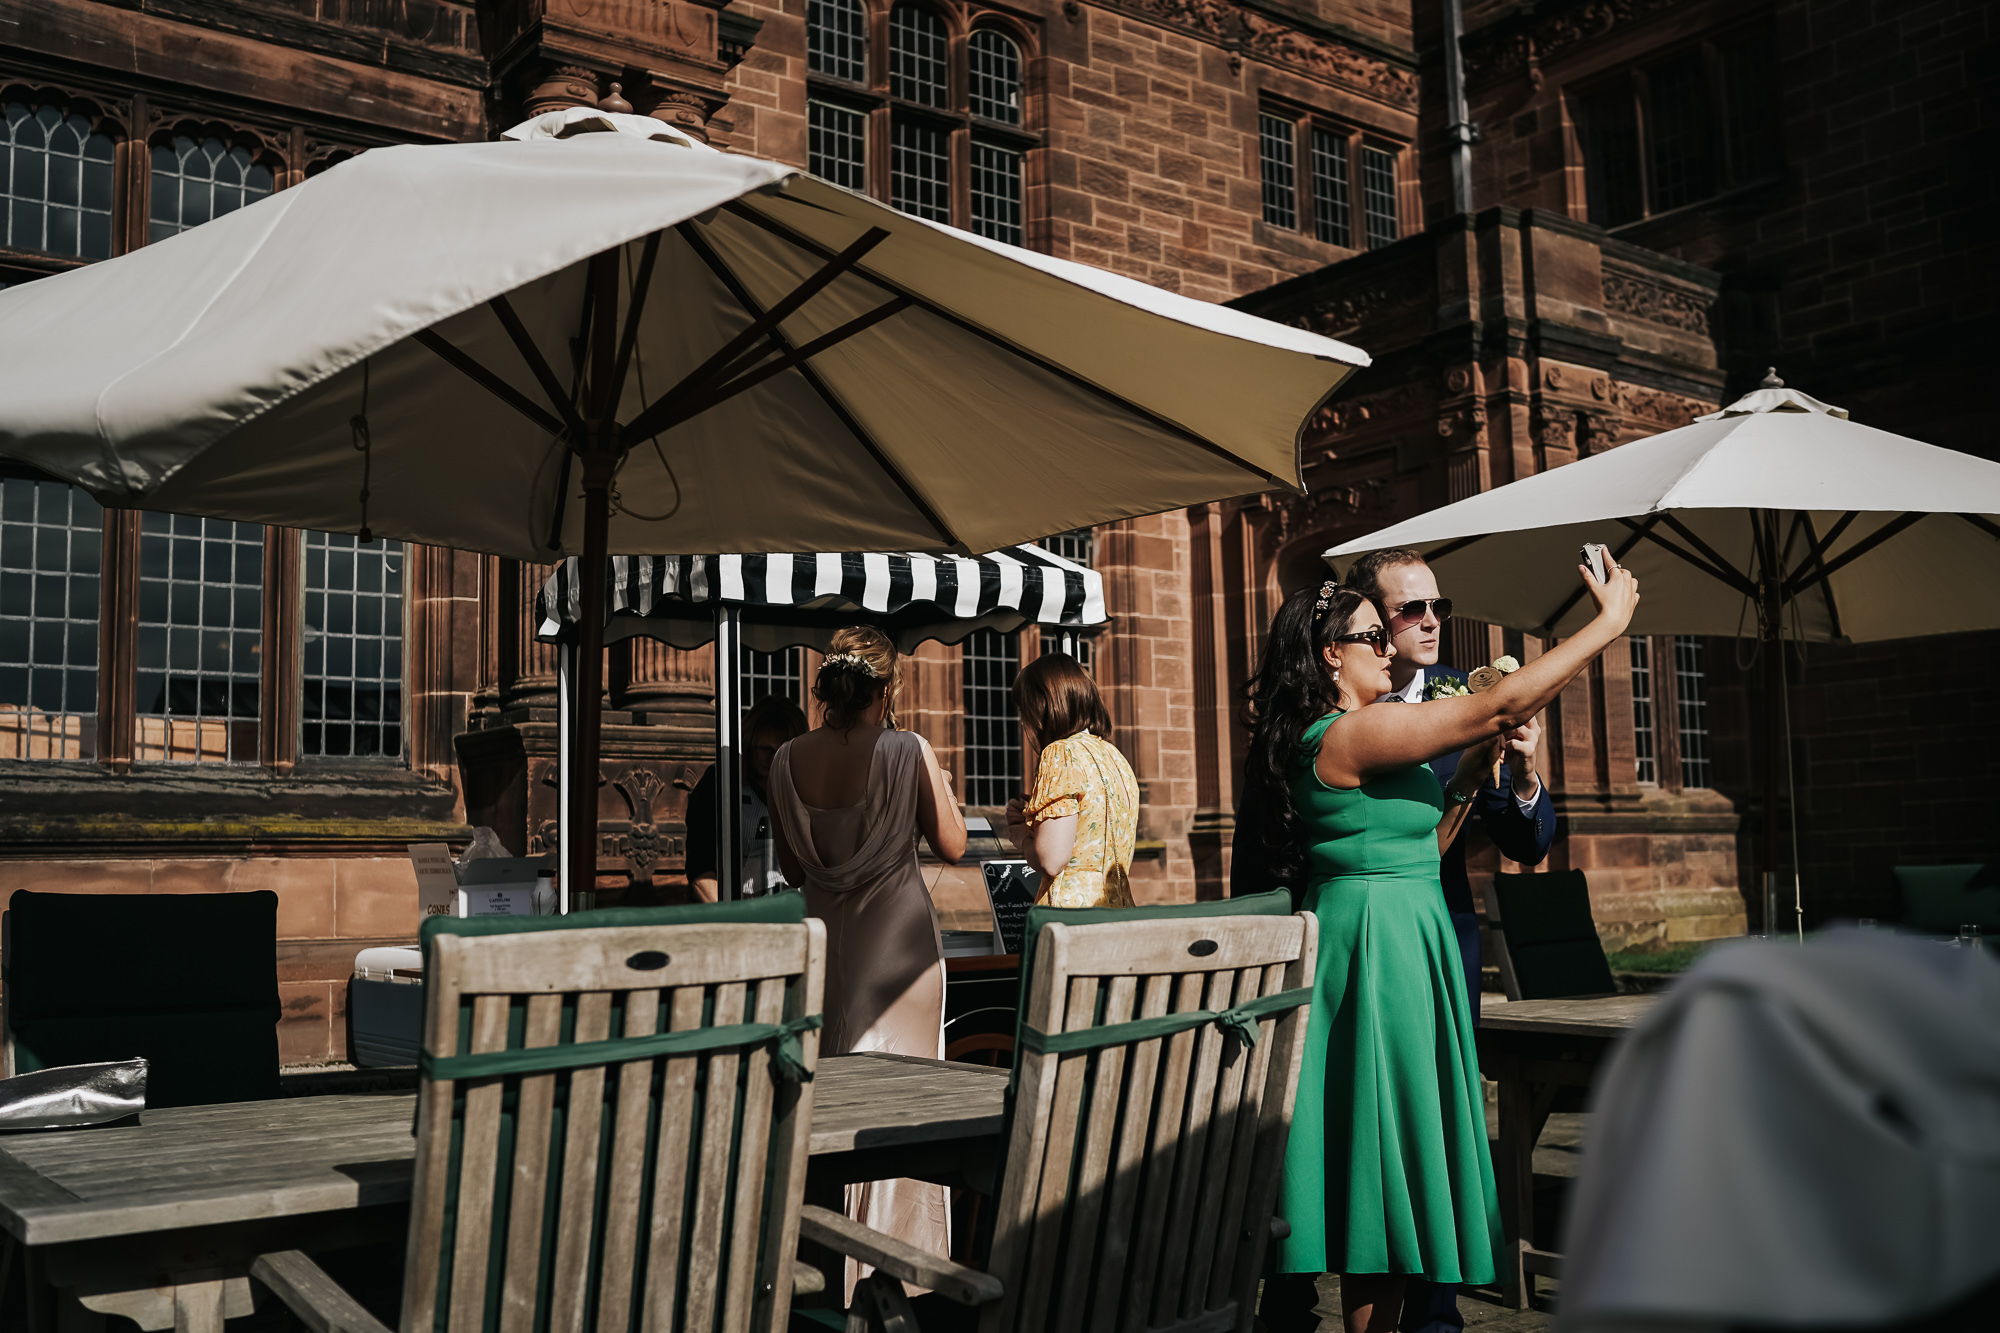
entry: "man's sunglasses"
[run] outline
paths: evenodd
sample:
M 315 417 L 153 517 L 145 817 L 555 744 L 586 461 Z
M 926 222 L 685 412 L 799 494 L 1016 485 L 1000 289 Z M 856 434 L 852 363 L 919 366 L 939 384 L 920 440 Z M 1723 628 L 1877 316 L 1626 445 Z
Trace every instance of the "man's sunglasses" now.
M 1440 622 L 1448 620 L 1452 613 L 1452 599 L 1445 597 L 1414 600 L 1387 609 L 1391 617 L 1398 617 L 1414 621 L 1422 621 L 1427 611 L 1432 611 Z
M 1337 636 L 1333 639 L 1333 643 L 1363 643 L 1372 645 L 1378 655 L 1386 655 L 1390 649 L 1390 638 L 1382 627 L 1377 626 L 1357 633 Z

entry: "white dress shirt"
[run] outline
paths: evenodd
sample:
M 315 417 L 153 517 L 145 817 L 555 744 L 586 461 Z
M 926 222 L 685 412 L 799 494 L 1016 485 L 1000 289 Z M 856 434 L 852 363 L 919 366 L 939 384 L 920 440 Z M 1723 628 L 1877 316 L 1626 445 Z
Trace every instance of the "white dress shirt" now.
M 1427 682 L 1427 674 L 1424 668 L 1418 667 L 1410 681 L 1400 690 L 1385 694 L 1377 699 L 1376 703 L 1391 702 L 1415 703 L 1424 701 L 1424 692 Z M 1526 797 L 1521 796 L 1516 790 L 1513 794 L 1517 805 L 1524 815 L 1532 817 L 1537 806 L 1541 792 L 1540 779 L 1537 773 L 1535 789 Z

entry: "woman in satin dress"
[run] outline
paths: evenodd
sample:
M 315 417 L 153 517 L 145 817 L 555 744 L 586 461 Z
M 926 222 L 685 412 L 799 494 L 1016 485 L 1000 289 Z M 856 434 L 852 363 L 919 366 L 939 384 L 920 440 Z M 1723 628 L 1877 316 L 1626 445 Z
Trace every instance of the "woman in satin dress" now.
M 808 912 L 827 926 L 827 961 L 821 1053 L 828 1056 L 870 1051 L 942 1059 L 945 970 L 936 912 L 918 869 L 916 838 L 921 833 L 940 860 L 955 862 L 966 850 L 966 829 L 958 803 L 930 745 L 920 735 L 896 729 L 894 708 L 899 678 L 899 658 L 886 635 L 858 626 L 837 633 L 812 691 L 823 708 L 822 726 L 781 747 L 773 763 L 769 793 L 776 849 L 787 882 L 804 888 Z M 900 1179 L 848 1187 L 847 1212 L 856 1220 L 941 1257 L 950 1254 L 945 1187 Z M 848 1296 L 865 1270 L 850 1260 Z

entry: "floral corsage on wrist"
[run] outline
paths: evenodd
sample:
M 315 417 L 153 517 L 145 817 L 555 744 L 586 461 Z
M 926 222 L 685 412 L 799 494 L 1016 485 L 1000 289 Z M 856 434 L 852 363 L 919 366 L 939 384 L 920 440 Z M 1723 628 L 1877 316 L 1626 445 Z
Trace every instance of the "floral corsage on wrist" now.
M 1472 695 L 1490 690 L 1508 675 L 1520 669 L 1519 661 L 1510 655 L 1503 655 L 1489 665 L 1480 667 L 1469 673 L 1464 681 L 1440 677 L 1427 687 L 1427 699 L 1436 699 Z M 1447 791 L 1448 798 L 1455 804 L 1461 804 L 1471 799 L 1474 791 L 1459 792 L 1455 782 Z M 1503 757 L 1496 753 L 1492 766 L 1489 781 L 1498 785 Z

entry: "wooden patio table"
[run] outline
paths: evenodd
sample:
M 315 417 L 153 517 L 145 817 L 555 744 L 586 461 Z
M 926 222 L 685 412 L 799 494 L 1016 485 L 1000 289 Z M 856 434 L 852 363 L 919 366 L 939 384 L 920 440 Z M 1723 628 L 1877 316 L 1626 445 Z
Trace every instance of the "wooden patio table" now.
M 1524 1310 L 1530 1303 L 1535 1275 L 1560 1277 L 1561 1254 L 1532 1245 L 1532 1155 L 1559 1091 L 1564 1087 L 1588 1088 L 1613 1043 L 1635 1025 L 1659 997 L 1643 994 L 1521 1001 L 1490 1000 L 1483 1005 L 1476 1034 L 1482 1072 L 1498 1084 L 1499 1148 L 1494 1165 L 1500 1197 L 1505 1246 L 1500 1277 L 1510 1307 Z
M 335 1248 L 400 1237 L 406 1228 L 414 1159 L 415 1093 L 319 1096 L 144 1112 L 138 1126 L 0 1135 L 0 1227 L 27 1246 L 33 1273 L 75 1294 L 88 1309 L 131 1317 L 144 1329 L 221 1333 L 224 1318 L 250 1313 L 247 1265 L 256 1254 L 283 1249 Z M 960 1184 L 997 1155 L 1008 1071 L 877 1053 L 823 1058 L 816 1077 L 809 1188 L 825 1193 L 846 1182 L 906 1176 Z M 30 1311 L 37 1330 L 53 1326 L 51 1311 Z

